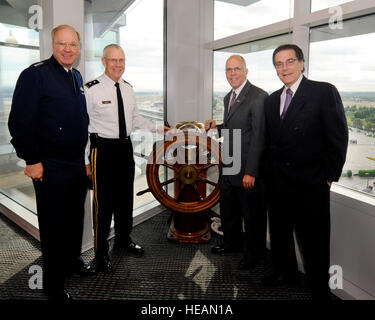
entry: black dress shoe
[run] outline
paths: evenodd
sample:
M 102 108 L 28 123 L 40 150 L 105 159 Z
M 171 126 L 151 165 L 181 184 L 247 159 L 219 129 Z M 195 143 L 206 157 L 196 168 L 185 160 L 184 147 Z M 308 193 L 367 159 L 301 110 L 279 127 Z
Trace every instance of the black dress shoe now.
M 69 292 L 65 289 L 63 289 L 63 290 L 51 293 L 47 293 L 48 297 L 49 300 L 58 301 L 69 301 L 73 300 L 73 299 Z
M 111 261 L 109 257 L 108 256 L 104 256 L 99 258 L 97 256 L 95 259 L 96 267 L 96 271 L 99 272 L 101 272 L 105 274 L 109 274 L 113 272 L 113 266 Z
M 212 246 L 211 252 L 215 254 L 223 254 L 233 252 L 239 252 L 243 250 L 239 247 L 235 247 L 226 245 L 218 245 L 213 247 Z
M 238 265 L 238 270 L 250 270 L 254 268 L 263 258 L 261 257 L 252 257 L 244 256 Z
M 77 274 L 84 277 L 84 276 L 88 276 L 93 275 L 96 273 L 95 270 L 92 266 L 87 264 L 83 264 L 77 271 L 76 269 L 76 274 Z
M 85 263 L 82 257 L 80 256 L 79 256 L 75 259 L 74 259 L 72 263 L 68 266 L 66 274 L 69 276 L 70 275 L 76 274 L 82 276 L 89 276 L 95 274 L 95 271 L 93 267 Z
M 126 246 L 126 251 L 137 255 L 142 255 L 144 253 L 144 249 L 140 246 L 136 244 L 132 241 Z
M 300 282 L 300 278 L 298 275 L 290 276 L 281 276 L 276 274 L 272 274 L 267 276 L 262 279 L 262 284 L 265 286 L 270 287 L 289 286 L 287 285 L 293 286 L 298 285 Z
M 74 274 L 79 275 L 83 277 L 93 275 L 95 274 L 95 269 L 91 266 L 82 262 L 83 263 L 77 264 L 75 266 L 70 268 L 70 269 L 67 273 L 67 275 L 72 275 Z

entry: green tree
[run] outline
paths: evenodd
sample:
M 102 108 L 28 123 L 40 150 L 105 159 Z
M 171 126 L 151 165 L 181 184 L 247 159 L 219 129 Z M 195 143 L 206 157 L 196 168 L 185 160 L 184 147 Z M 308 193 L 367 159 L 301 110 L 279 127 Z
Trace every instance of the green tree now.
M 364 128 L 368 131 L 373 131 L 375 128 L 374 122 L 373 124 L 371 121 L 369 121 L 365 120 L 364 123 Z
M 351 170 L 347 170 L 347 177 L 350 178 L 352 177 L 352 171 Z
M 362 125 L 362 120 L 358 118 L 354 118 L 353 121 L 353 127 L 357 128 L 362 129 L 363 123 Z
M 353 126 L 353 122 L 351 118 L 349 117 L 347 117 L 347 123 L 349 127 L 352 127 Z
M 358 176 L 363 177 L 375 177 L 375 170 L 359 170 L 358 172 Z

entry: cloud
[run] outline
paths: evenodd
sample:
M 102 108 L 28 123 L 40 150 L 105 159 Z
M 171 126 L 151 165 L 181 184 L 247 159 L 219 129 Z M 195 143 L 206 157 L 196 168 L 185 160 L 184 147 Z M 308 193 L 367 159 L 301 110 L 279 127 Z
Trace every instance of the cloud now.
M 149 0 L 140 2 L 127 16 L 127 26 L 120 28 L 120 43 L 125 49 L 127 62 L 125 78 L 130 79 L 137 89 L 145 90 L 158 88 L 162 90 L 163 58 L 163 0 Z M 375 51 L 375 33 L 311 43 L 310 48 L 310 70 L 309 77 L 315 80 L 328 81 L 336 85 L 342 91 L 374 91 L 373 86 L 375 67 L 372 56 Z M 293 12 L 293 1 L 287 0 L 262 0 L 246 7 L 239 6 L 215 0 L 215 38 L 234 34 L 274 22 L 290 18 Z M 278 78 L 272 64 L 272 50 L 250 53 L 244 55 L 248 65 L 249 73 L 248 77 L 250 81 L 268 91 L 279 89 L 283 85 Z M 230 89 L 225 76 L 225 61 L 232 53 L 216 51 L 214 55 L 214 91 L 226 91 Z M 321 1 L 313 0 L 313 5 L 317 8 L 332 6 L 348 1 L 339 0 Z M 312 29 L 312 33 L 320 31 Z
M 244 31 L 291 18 L 293 15 L 293 1 L 287 0 L 261 0 L 245 7 L 219 1 L 214 1 L 215 9 L 215 39 L 226 37 Z
M 126 68 L 124 76 L 128 81 L 132 83 L 136 91 L 163 90 L 163 0 L 149 0 L 147 1 L 140 1 L 126 16 L 127 25 L 120 28 L 120 45 L 124 48 L 126 57 Z

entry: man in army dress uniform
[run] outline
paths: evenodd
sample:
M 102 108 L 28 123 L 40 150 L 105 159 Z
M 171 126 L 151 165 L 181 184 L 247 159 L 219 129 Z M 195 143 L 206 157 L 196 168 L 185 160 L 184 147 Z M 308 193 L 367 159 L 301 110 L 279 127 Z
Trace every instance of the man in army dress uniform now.
M 102 62 L 106 70 L 101 76 L 85 85 L 85 91 L 90 122 L 89 128 L 91 145 L 90 157 L 86 159 L 87 171 L 92 172 L 93 190 L 94 188 L 93 212 L 96 271 L 107 273 L 111 273 L 113 269 L 108 253 L 109 248 L 107 240 L 109 233 L 113 213 L 115 224 L 115 248 L 123 249 L 137 255 L 142 255 L 144 250 L 141 246 L 133 242 L 130 236 L 133 224 L 133 190 L 135 167 L 132 144 L 130 138 L 130 134 L 135 127 L 156 132 L 155 124 L 142 117 L 139 113 L 136 103 L 134 91 L 131 85 L 121 78 L 125 68 L 125 54 L 121 47 L 116 44 L 110 44 L 104 48 Z M 161 127 L 156 130 L 162 134 L 172 128 L 168 127 Z

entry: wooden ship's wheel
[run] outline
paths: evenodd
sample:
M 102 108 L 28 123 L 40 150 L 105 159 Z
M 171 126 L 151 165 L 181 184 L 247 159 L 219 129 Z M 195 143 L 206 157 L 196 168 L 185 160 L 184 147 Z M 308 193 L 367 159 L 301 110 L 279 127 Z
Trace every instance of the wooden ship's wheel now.
M 208 242 L 211 236 L 209 218 L 206 211 L 218 202 L 220 195 L 219 185 L 218 181 L 221 169 L 220 144 L 201 132 L 204 125 L 190 122 L 185 122 L 177 125 L 178 132 L 170 137 L 156 143 L 148 158 L 146 173 L 149 189 L 137 193 L 138 196 L 150 191 L 158 201 L 166 207 L 172 210 L 172 219 L 167 239 L 182 242 Z M 193 132 L 190 127 L 195 128 Z

